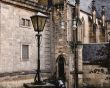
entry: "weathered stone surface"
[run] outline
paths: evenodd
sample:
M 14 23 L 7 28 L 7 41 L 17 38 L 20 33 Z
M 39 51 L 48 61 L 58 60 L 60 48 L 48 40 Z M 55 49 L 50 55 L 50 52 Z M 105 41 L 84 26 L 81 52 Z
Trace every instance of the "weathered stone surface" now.
M 44 11 L 45 13 L 46 8 L 47 7 L 45 7 L 40 4 L 39 4 L 37 0 L 1 0 L 1 2 L 5 3 L 19 7 L 24 7 L 22 8 L 27 9 L 33 11 L 39 11 L 37 10 L 41 11 Z
M 14 0 L 13 2 L 15 5 L 7 3 L 1 2 L 0 3 L 0 37 L 0 73 L 10 72 L 23 71 L 32 70 L 37 68 L 37 41 L 35 37 L 35 33 L 36 34 L 33 29 L 32 25 L 32 23 L 30 27 L 24 27 L 19 24 L 21 24 L 21 20 L 22 18 L 29 19 L 30 21 L 30 16 L 34 15 L 37 12 L 32 10 L 23 8 L 24 7 L 20 7 L 14 6 L 18 3 L 14 3 Z M 45 29 L 43 33 L 41 44 L 41 69 L 44 70 L 50 70 L 50 61 L 49 63 L 51 56 L 50 52 L 51 48 L 50 46 L 51 40 L 49 39 L 50 37 L 50 33 L 51 33 L 48 28 L 49 27 L 45 27 Z M 27 61 L 23 61 L 22 56 L 21 48 L 22 44 L 30 45 L 29 46 L 29 60 Z M 11 3 L 13 1 L 6 0 Z
M 43 85 L 39 85 L 30 83 L 24 84 L 24 87 L 27 88 L 56 88 L 55 85 L 48 83 Z
M 26 1 L 28 0 L 4 0 L 0 1 L 0 73 L 4 73 L 9 72 L 9 73 L 19 71 L 35 70 L 37 67 L 37 41 L 35 38 L 35 33 L 32 26 L 32 23 L 30 27 L 22 27 L 20 24 L 20 20 L 21 18 L 25 18 L 30 20 L 30 16 L 34 15 L 38 10 L 42 11 L 42 6 L 39 8 L 37 8 L 36 4 L 32 2 L 30 5 L 29 1 L 30 2 L 33 0 Z M 66 77 L 66 83 L 67 88 L 71 88 L 73 87 L 74 79 L 74 73 L 70 74 L 72 72 L 74 72 L 74 59 L 75 59 L 74 55 L 71 50 L 71 48 L 69 45 L 68 41 L 72 41 L 73 37 L 72 19 L 73 21 L 72 15 L 73 7 L 69 6 L 66 2 L 65 5 L 63 12 L 58 10 L 60 9 L 54 9 L 54 14 L 50 12 L 50 19 L 47 20 L 47 23 L 42 34 L 41 49 L 41 69 L 46 71 L 49 72 L 45 75 L 48 77 L 51 71 L 51 75 L 53 75 L 53 74 L 58 77 L 58 64 L 57 60 L 59 55 L 63 55 L 63 56 L 65 60 L 64 70 Z M 90 43 L 90 36 L 89 38 L 90 30 L 90 26 L 88 16 L 89 14 L 81 10 L 80 13 L 80 18 L 83 25 L 80 25 L 80 27 L 78 27 L 78 38 L 83 44 Z M 94 77 L 98 77 L 96 76 L 98 75 L 94 74 L 92 76 L 85 72 L 93 67 L 89 67 L 84 66 L 83 68 L 82 55 L 82 49 L 83 49 L 82 45 L 78 45 L 77 52 L 78 50 L 78 57 L 77 55 L 78 65 L 78 69 L 81 73 L 84 69 L 84 75 L 80 74 L 78 75 L 79 77 L 79 83 L 82 84 L 82 79 L 87 76 Z M 27 61 L 23 61 L 21 57 L 21 45 L 23 44 L 28 44 L 29 46 L 29 60 Z M 97 43 L 100 43 L 100 30 L 98 25 L 97 32 Z M 63 26 L 66 28 L 61 28 L 61 20 L 65 21 L 65 25 Z M 60 12 L 62 12 L 62 17 L 58 16 Z M 86 4 L 88 6 L 86 1 L 83 5 L 82 1 L 83 8 Z M 96 82 L 98 82 L 99 78 L 97 78 Z M 100 82 L 104 81 L 103 78 Z M 91 2 L 91 0 L 88 1 Z M 91 81 L 94 82 L 93 80 Z
M 100 87 L 105 88 L 105 86 L 106 86 L 110 87 L 110 83 L 109 85 L 110 80 L 109 73 L 108 69 L 104 67 L 100 67 L 99 65 L 88 65 L 84 64 L 83 68 L 84 74 L 83 75 L 84 79 L 84 83 L 86 83 L 88 85 L 92 85 Z

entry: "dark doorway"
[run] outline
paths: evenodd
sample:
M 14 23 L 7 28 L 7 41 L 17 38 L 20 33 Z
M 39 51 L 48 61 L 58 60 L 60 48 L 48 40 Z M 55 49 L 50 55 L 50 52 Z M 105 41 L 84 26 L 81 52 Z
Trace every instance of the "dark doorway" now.
M 64 68 L 64 64 L 65 60 L 63 56 L 62 55 L 58 57 L 58 73 L 59 75 L 58 76 L 59 78 L 64 80 L 65 79 Z

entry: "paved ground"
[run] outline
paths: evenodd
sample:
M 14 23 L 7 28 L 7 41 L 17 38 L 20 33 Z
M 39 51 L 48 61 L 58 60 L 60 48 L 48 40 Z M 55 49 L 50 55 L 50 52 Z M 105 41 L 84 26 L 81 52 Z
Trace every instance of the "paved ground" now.
M 23 83 L 28 83 L 33 82 L 33 78 L 34 80 L 33 76 L 14 76 L 16 77 L 13 77 L 9 78 L 11 77 L 0 78 L 0 88 L 23 88 Z

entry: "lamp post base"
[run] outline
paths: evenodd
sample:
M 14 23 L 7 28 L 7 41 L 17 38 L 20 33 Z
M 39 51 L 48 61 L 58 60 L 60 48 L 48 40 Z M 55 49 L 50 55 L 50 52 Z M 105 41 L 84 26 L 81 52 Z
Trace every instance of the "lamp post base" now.
M 56 88 L 55 85 L 49 83 L 45 83 L 45 85 L 42 81 L 41 83 L 25 83 L 24 86 L 23 84 L 24 88 Z

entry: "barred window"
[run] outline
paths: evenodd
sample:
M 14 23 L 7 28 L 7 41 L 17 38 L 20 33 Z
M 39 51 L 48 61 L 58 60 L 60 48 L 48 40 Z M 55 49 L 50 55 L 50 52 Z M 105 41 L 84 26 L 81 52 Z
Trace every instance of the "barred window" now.
M 29 45 L 22 45 L 22 60 L 29 60 Z

